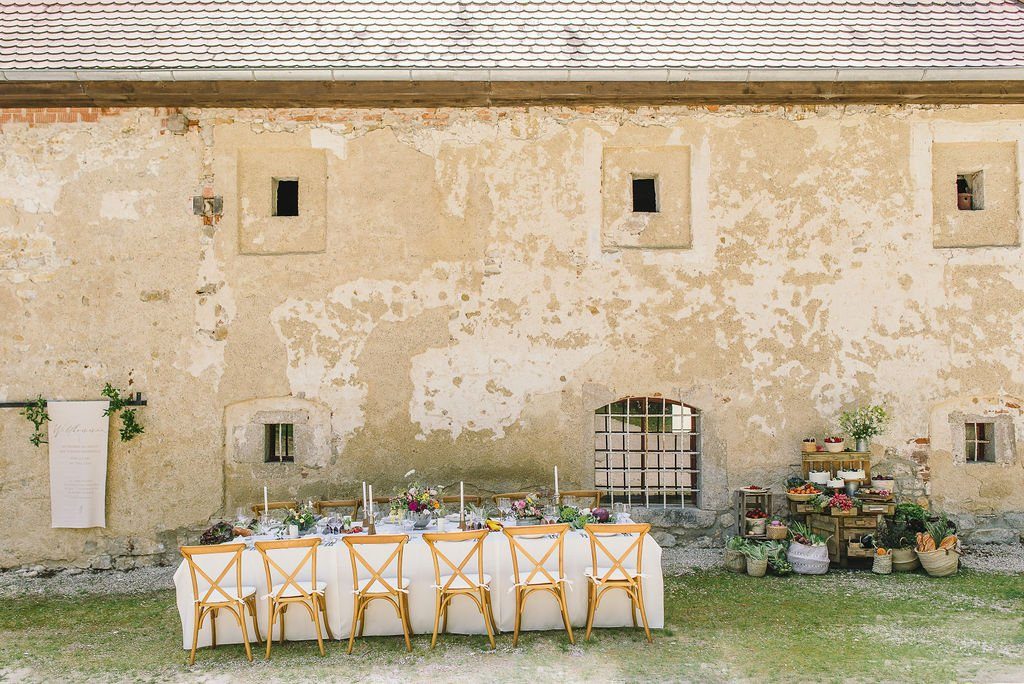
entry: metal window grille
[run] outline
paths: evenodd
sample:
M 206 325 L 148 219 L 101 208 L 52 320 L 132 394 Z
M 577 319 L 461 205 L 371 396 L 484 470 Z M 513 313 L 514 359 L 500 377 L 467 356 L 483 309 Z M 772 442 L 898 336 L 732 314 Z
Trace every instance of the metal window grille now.
M 994 423 L 970 422 L 965 424 L 965 453 L 967 462 L 995 462 Z
M 294 462 L 294 432 L 292 424 L 267 424 L 265 428 L 265 461 L 269 463 L 274 462 Z
M 700 414 L 698 409 L 671 399 L 640 397 L 629 397 L 597 409 L 594 416 L 595 454 L 595 487 L 607 493 L 612 503 L 617 500 L 634 505 L 681 505 L 700 505 L 700 469 L 701 465 Z

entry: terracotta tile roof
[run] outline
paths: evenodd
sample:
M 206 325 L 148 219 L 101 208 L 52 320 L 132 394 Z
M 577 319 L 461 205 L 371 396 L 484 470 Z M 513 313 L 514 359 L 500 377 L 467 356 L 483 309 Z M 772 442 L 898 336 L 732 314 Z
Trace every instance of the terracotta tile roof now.
M 636 2 L 617 0 L 419 2 L 167 1 L 89 1 L 27 2 L 4 0 L 0 4 L 0 70 L 195 69 L 655 69 L 942 69 L 1024 67 L 1024 4 L 1014 0 L 825 0 L 741 2 L 702 0 Z

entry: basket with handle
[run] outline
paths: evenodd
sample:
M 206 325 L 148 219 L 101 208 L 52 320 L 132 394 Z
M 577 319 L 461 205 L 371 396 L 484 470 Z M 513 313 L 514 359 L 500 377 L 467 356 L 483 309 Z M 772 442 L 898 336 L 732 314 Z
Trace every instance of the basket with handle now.
M 779 525 L 775 526 L 769 525 L 766 529 L 766 536 L 768 540 L 782 540 L 787 538 L 789 533 L 788 527 L 784 525 Z
M 892 573 L 892 556 L 890 552 L 884 555 L 877 555 L 877 552 L 873 559 L 872 568 L 872 573 L 887 575 Z
M 728 571 L 743 574 L 746 570 L 746 558 L 742 552 L 730 549 L 726 549 L 724 553 L 724 565 Z
M 960 555 L 957 551 L 950 549 L 940 549 L 942 548 L 930 551 L 916 551 L 918 557 L 922 566 L 931 577 L 945 577 L 957 573 Z

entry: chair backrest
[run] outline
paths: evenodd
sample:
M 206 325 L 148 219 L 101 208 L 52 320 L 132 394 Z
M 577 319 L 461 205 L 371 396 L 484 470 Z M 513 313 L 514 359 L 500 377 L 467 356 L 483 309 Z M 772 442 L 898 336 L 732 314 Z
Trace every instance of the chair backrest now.
M 633 576 L 639 576 L 642 572 L 642 563 L 644 540 L 650 529 L 650 523 L 638 523 L 636 524 L 588 524 L 584 528 L 590 540 L 592 563 L 592 576 L 601 581 L 629 579 L 633 570 Z M 624 551 L 612 551 L 601 539 L 616 537 L 620 535 L 634 537 Z M 599 567 L 605 567 L 606 571 L 599 576 Z M 600 561 L 598 551 L 601 551 Z
M 468 505 L 480 506 L 482 502 L 482 497 L 478 495 L 465 495 L 463 498 L 464 502 Z M 451 503 L 460 503 L 460 496 L 455 495 L 453 496 L 445 496 L 441 497 L 441 502 L 446 504 Z
M 533 495 L 533 492 L 513 492 L 509 493 L 500 493 L 492 496 L 492 502 L 496 504 L 499 499 L 506 498 L 513 500 L 513 501 L 523 499 Z
M 572 490 L 559 492 L 559 504 L 567 497 L 574 497 L 580 499 L 591 499 L 587 507 L 594 508 L 600 507 L 601 504 L 602 492 L 595 490 Z
M 467 587 L 480 586 L 484 585 L 483 550 L 484 541 L 490 530 L 481 530 L 446 533 L 426 533 L 422 535 L 431 550 L 435 573 L 435 583 L 443 589 L 448 589 L 460 579 L 465 582 Z M 469 574 L 473 571 L 465 569 L 475 555 L 476 578 L 471 578 Z M 453 561 L 457 556 L 448 556 L 442 549 L 446 546 L 450 549 L 449 553 L 464 553 L 459 560 Z M 450 571 L 452 576 L 441 586 L 442 568 L 446 575 Z M 441 567 L 439 561 L 443 561 L 446 567 Z M 466 550 L 467 542 L 471 543 Z
M 366 569 L 368 581 L 363 589 L 382 590 L 395 594 L 402 589 L 402 581 L 404 547 L 410 536 L 403 534 L 395 535 L 371 535 L 365 536 L 349 535 L 342 538 L 349 550 L 352 570 L 354 592 L 360 592 L 360 569 Z M 386 547 L 382 550 L 385 554 L 389 547 L 393 547 L 390 553 L 382 563 L 371 563 L 360 551 L 360 547 L 381 547 Z M 397 567 L 393 576 L 397 581 L 397 586 L 394 586 L 384 578 L 389 575 L 388 570 L 393 566 Z
M 357 519 L 359 510 L 363 502 L 357 499 L 346 499 L 344 500 L 323 500 L 314 502 L 314 509 L 317 515 L 323 515 L 325 510 L 332 509 L 349 509 L 350 512 L 345 513 L 351 515 L 353 519 Z
M 310 598 L 310 592 L 305 590 L 301 584 L 300 576 L 306 566 L 310 566 L 310 586 L 315 590 L 317 578 L 317 548 L 321 540 L 316 537 L 288 540 L 258 541 L 254 542 L 255 548 L 263 555 L 268 591 L 275 585 L 274 575 L 280 575 L 282 582 L 273 598 L 279 598 L 287 594 L 291 588 L 306 598 Z M 296 551 L 306 550 L 295 562 Z
M 276 501 L 274 502 L 268 502 L 266 509 L 268 511 L 272 510 L 293 509 L 297 509 L 299 505 L 294 501 Z M 258 516 L 264 511 L 264 507 L 263 503 L 252 504 L 251 509 L 254 514 Z
M 555 584 L 565 578 L 564 565 L 564 538 L 569 528 L 569 524 L 563 524 L 505 527 L 503 531 L 509 541 L 512 559 L 514 580 L 517 585 L 533 584 L 537 580 Z M 549 558 L 557 551 L 557 577 L 545 566 Z M 522 571 L 519 565 L 523 562 Z
M 202 603 L 232 602 L 242 597 L 241 556 L 246 547 L 245 543 L 195 546 L 181 546 L 180 550 L 188 565 L 192 584 L 194 601 Z M 228 583 L 222 584 L 234 568 L 234 588 Z M 204 594 L 200 596 L 199 576 L 204 580 Z

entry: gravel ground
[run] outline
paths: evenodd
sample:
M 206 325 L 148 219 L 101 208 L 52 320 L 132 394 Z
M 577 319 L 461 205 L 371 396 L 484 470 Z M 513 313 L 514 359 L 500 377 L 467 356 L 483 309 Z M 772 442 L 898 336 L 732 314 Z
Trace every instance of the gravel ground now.
M 47 573 L 38 569 L 0 571 L 0 598 L 13 598 L 28 595 L 55 595 L 70 596 L 92 594 L 133 594 L 173 588 L 172 577 L 176 567 L 156 567 L 129 571 L 62 571 Z M 963 567 L 982 572 L 1013 574 L 1024 573 L 1024 545 L 987 545 L 967 548 L 961 562 Z M 722 561 L 722 549 L 696 546 L 681 546 L 663 549 L 662 563 L 665 574 L 681 575 L 719 567 Z

